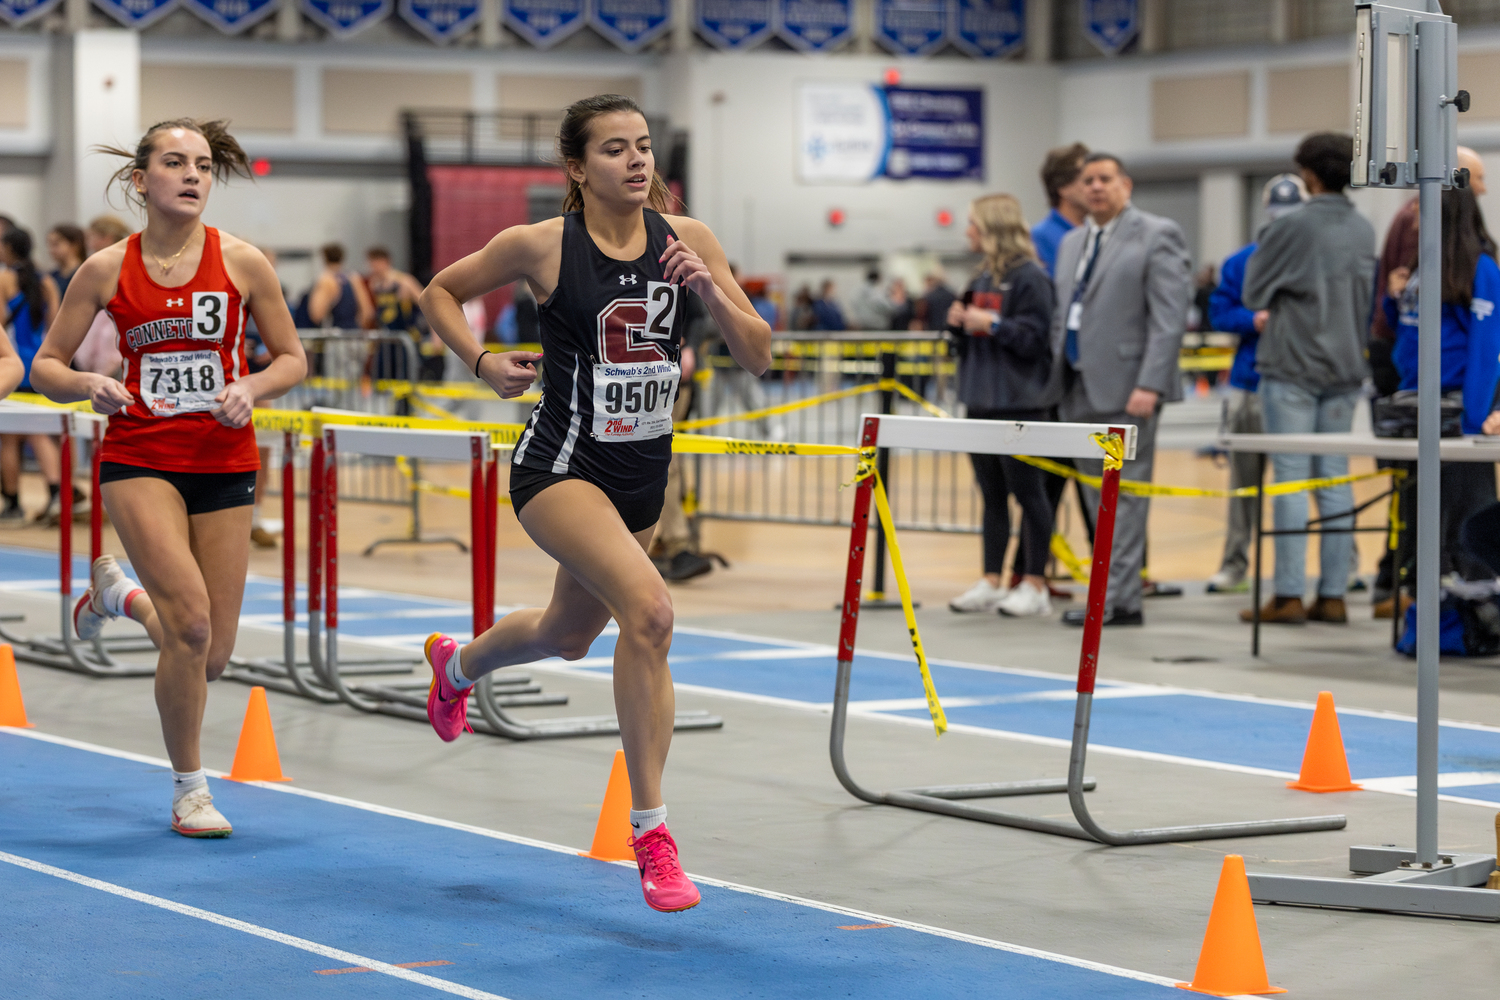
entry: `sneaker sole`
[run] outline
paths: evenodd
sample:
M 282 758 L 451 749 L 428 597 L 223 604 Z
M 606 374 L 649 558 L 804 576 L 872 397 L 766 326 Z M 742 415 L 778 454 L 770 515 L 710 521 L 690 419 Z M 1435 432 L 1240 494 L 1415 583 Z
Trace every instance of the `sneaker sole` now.
M 701 901 L 701 896 L 692 902 L 682 906 L 672 907 L 667 907 L 659 906 L 653 903 L 648 899 L 645 900 L 649 908 L 659 912 L 667 913 L 682 912 L 697 906 Z
M 185 837 L 193 839 L 210 839 L 227 838 L 232 834 L 232 827 L 219 828 L 207 830 L 191 830 L 181 827 L 174 818 L 172 825 L 173 831 Z
M 438 683 L 438 669 L 432 660 L 432 649 L 434 645 L 446 637 L 441 633 L 431 633 L 424 644 L 424 656 L 434 674 L 430 683 L 427 705 L 427 714 L 430 724 L 438 736 L 446 742 L 453 742 L 463 733 L 463 727 L 452 737 L 445 736 L 438 728 L 433 718 L 435 706 L 439 700 Z M 467 726 L 467 704 L 465 710 L 465 726 Z

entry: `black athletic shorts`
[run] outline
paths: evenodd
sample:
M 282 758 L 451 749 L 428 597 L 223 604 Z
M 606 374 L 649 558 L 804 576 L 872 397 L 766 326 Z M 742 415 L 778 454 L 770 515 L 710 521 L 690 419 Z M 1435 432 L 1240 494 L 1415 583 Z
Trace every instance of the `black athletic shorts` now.
M 189 515 L 203 514 L 244 505 L 253 505 L 257 474 L 255 470 L 225 473 L 190 473 L 160 470 L 120 463 L 104 461 L 100 463 L 100 483 L 147 477 L 165 480 L 177 490 L 182 497 Z
M 607 497 L 620 515 L 629 531 L 635 533 L 651 527 L 659 521 L 664 504 L 666 480 L 664 476 L 661 481 L 631 492 L 616 491 L 598 483 L 594 483 Z M 513 465 L 510 468 L 510 482 L 509 491 L 514 512 L 518 516 L 526 503 L 547 487 L 565 480 L 593 481 L 575 473 L 554 473 Z

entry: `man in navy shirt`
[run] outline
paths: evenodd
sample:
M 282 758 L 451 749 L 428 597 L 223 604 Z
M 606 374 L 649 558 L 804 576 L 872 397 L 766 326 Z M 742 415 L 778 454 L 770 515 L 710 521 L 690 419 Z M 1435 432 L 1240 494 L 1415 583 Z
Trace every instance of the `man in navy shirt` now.
M 1259 376 L 1255 368 L 1258 338 L 1269 316 L 1268 310 L 1252 311 L 1243 305 L 1242 290 L 1247 262 L 1258 245 L 1253 242 L 1229 257 L 1222 266 L 1220 283 L 1210 297 L 1208 318 L 1211 330 L 1239 335 L 1239 342 L 1229 376 L 1231 394 L 1225 401 L 1224 428 L 1231 433 L 1263 433 L 1262 413 L 1258 394 Z M 1255 498 L 1231 498 L 1226 542 L 1220 569 L 1206 582 L 1209 593 L 1242 590 L 1248 566 L 1248 550 L 1255 513 Z M 1288 173 L 1273 177 L 1263 189 L 1262 200 L 1268 222 L 1299 208 L 1306 198 L 1306 188 L 1299 176 Z M 1231 455 L 1231 490 L 1256 484 L 1260 458 L 1253 453 L 1238 452 Z
M 1049 276 L 1055 278 L 1054 270 L 1058 246 L 1065 233 L 1083 222 L 1088 212 L 1084 190 L 1080 180 L 1084 160 L 1089 154 L 1089 149 L 1080 142 L 1069 146 L 1050 150 L 1044 162 L 1040 174 L 1051 208 L 1049 215 L 1032 229 L 1031 235 L 1038 257 Z

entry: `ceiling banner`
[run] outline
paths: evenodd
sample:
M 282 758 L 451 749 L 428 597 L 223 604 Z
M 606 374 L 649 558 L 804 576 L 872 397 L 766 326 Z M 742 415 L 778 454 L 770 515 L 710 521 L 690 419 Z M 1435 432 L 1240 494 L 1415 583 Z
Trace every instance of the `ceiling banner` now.
M 182 0 L 183 5 L 205 21 L 227 34 L 237 34 L 258 23 L 275 12 L 280 6 L 279 0 Z
M 672 0 L 594 0 L 592 15 L 589 22 L 594 30 L 626 52 L 636 52 L 670 30 L 672 21 Z
M 953 8 L 953 21 L 949 37 L 955 46 L 969 55 L 978 58 L 995 58 L 1007 56 L 1023 47 L 1025 43 L 1025 0 L 955 0 Z
M 1081 7 L 1081 19 L 1086 37 L 1101 51 L 1107 55 L 1118 55 L 1140 32 L 1139 0 L 1079 0 Z
M 461 36 L 477 24 L 480 16 L 480 0 L 399 0 L 398 12 L 402 19 L 432 41 L 443 44 Z
M 897 55 L 920 56 L 935 52 L 946 44 L 950 21 L 949 0 L 875 0 L 875 41 Z
M 775 29 L 775 0 L 695 0 L 695 27 L 699 35 L 712 45 L 723 50 L 749 49 L 768 38 Z
M 589 0 L 503 0 L 503 16 L 505 24 L 537 48 L 548 48 L 585 26 L 589 18 Z
M 305 15 L 338 38 L 349 37 L 390 15 L 393 5 L 391 0 L 300 0 L 300 8 Z
M 779 12 L 778 35 L 792 47 L 809 52 L 831 51 L 843 45 L 853 36 L 853 0 L 778 0 Z
M 59 6 L 62 0 L 0 0 L 0 18 L 13 26 L 19 26 L 45 14 Z
M 127 28 L 144 28 L 154 23 L 173 11 L 178 6 L 178 0 L 93 0 L 96 6 Z

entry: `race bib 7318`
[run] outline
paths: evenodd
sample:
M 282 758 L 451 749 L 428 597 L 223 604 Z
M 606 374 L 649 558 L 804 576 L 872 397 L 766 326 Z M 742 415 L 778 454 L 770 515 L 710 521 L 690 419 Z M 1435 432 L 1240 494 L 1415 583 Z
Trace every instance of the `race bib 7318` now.
M 218 351 L 203 351 L 155 352 L 144 354 L 140 362 L 140 383 L 141 397 L 153 414 L 160 417 L 217 409 L 219 405 L 214 399 L 224 388 L 224 375 Z

